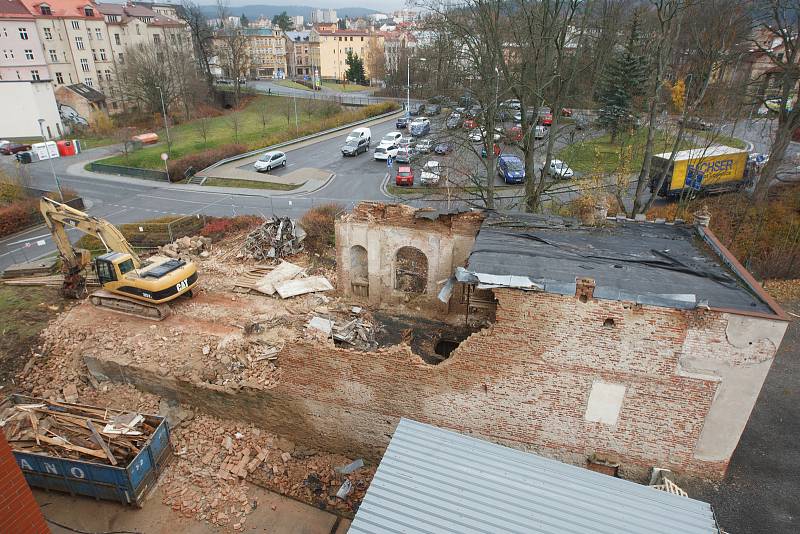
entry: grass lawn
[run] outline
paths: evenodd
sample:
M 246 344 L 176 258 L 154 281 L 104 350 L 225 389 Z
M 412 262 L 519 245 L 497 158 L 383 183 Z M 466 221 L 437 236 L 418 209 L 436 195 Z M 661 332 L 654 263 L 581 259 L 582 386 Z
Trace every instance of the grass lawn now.
M 724 145 L 736 148 L 743 149 L 747 148 L 747 143 L 740 139 L 717 132 L 705 131 L 695 131 L 691 133 L 699 138 L 704 139 L 714 145 Z
M 20 371 L 30 357 L 30 349 L 36 345 L 39 333 L 53 317 L 64 309 L 65 301 L 60 295 L 58 288 L 40 287 L 0 286 L 0 356 L 0 384 L 8 383 L 15 374 Z
M 207 186 L 230 187 L 261 189 L 266 189 L 286 191 L 290 191 L 298 188 L 305 184 L 286 184 L 270 182 L 216 178 L 208 178 L 203 185 Z
M 570 145 L 558 152 L 557 158 L 565 162 L 576 171 L 586 173 L 605 173 L 625 171 L 635 172 L 642 167 L 644 148 L 646 142 L 647 130 L 643 128 L 629 134 L 619 135 L 615 143 L 611 144 L 611 135 L 607 134 Z M 661 131 L 657 131 L 654 141 L 654 154 L 670 151 L 675 138 Z M 690 140 L 684 139 L 680 145 L 679 150 L 694 148 L 698 145 Z
M 286 132 L 288 114 L 291 126 L 294 126 L 294 107 L 292 98 L 276 96 L 257 96 L 249 104 L 239 111 L 226 113 L 222 116 L 188 121 L 170 129 L 172 144 L 170 159 L 172 161 L 191 153 L 224 145 L 236 143 L 249 146 L 264 146 L 267 137 Z M 167 149 L 164 130 L 158 130 L 160 142 L 127 155 L 122 154 L 102 160 L 101 163 L 162 170 L 164 165 L 159 155 Z M 306 126 L 320 122 L 331 111 L 330 107 L 316 101 L 298 100 L 297 110 L 301 129 Z M 239 117 L 238 140 L 234 134 L 233 116 Z M 202 120 L 207 123 L 207 142 L 204 142 L 201 129 Z
M 322 87 L 338 92 L 353 92 L 362 91 L 370 89 L 370 87 L 351 83 L 346 84 L 346 85 L 333 82 L 326 82 L 321 82 Z
M 291 80 L 287 80 L 273 80 L 272 83 L 285 87 L 302 90 L 311 91 L 311 89 L 299 83 L 295 82 Z

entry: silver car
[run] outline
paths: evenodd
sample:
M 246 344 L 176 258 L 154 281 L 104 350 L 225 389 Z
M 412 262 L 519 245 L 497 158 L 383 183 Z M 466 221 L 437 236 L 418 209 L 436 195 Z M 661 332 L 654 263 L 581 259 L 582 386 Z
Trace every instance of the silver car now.
M 286 166 L 287 162 L 285 153 L 278 151 L 268 152 L 264 154 L 254 163 L 254 167 L 257 172 L 268 172 L 277 167 L 282 166 Z

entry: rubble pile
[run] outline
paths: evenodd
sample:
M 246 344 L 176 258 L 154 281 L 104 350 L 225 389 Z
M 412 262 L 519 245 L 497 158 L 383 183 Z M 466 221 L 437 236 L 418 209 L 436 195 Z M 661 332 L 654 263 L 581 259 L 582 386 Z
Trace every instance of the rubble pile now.
M 278 384 L 282 372 L 277 365 L 278 355 L 283 347 L 283 343 L 272 343 L 258 339 L 250 340 L 238 334 L 231 334 L 221 339 L 213 349 L 209 344 L 201 348 L 204 356 L 210 357 L 207 361 L 217 360 L 210 369 L 214 375 L 213 380 L 207 380 L 218 385 L 230 385 L 243 386 L 261 389 L 271 389 Z M 258 329 L 262 328 L 259 323 L 251 323 L 246 327 L 252 333 L 258 333 Z M 209 378 L 208 372 L 205 379 Z
M 280 259 L 302 251 L 302 242 L 306 233 L 291 219 L 287 217 L 273 217 L 251 232 L 245 238 L 240 256 L 244 258 L 259 260 L 259 261 Z
M 175 258 L 181 255 L 192 255 L 204 258 L 209 257 L 212 247 L 212 241 L 210 238 L 201 236 L 186 236 L 178 239 L 172 243 L 163 246 L 159 248 L 159 253 L 170 258 Z

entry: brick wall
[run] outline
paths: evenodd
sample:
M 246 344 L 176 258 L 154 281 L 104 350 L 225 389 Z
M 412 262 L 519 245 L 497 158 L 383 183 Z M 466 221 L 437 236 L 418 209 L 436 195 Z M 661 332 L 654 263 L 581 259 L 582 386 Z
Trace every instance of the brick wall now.
M 449 359 L 436 366 L 426 364 L 405 345 L 364 352 L 302 342 L 287 345 L 280 354 L 281 382 L 271 391 L 247 389 L 235 390 L 160 376 L 158 369 L 90 358 L 90 367 L 116 380 L 129 382 L 160 395 L 172 396 L 217 416 L 250 420 L 307 446 L 375 458 L 382 453 L 400 416 L 404 416 L 581 465 L 591 454 L 620 463 L 623 476 L 641 480 L 652 465 L 687 474 L 715 478 L 722 477 L 776 350 L 786 323 L 704 310 L 686 311 L 595 299 L 497 288 L 497 322 L 462 342 Z
M 18 466 L 4 434 L 0 428 L 0 533 L 27 534 L 41 534 L 50 532 L 39 507 L 23 475 Z

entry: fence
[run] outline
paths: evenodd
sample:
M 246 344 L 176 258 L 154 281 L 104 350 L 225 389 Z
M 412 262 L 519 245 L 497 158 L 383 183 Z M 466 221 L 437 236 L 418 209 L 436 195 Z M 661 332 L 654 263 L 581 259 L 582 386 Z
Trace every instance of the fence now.
M 89 163 L 89 170 L 100 173 L 128 176 L 137 178 L 164 182 L 168 182 L 168 176 L 165 171 L 161 171 L 131 167 L 105 164 L 96 162 Z

